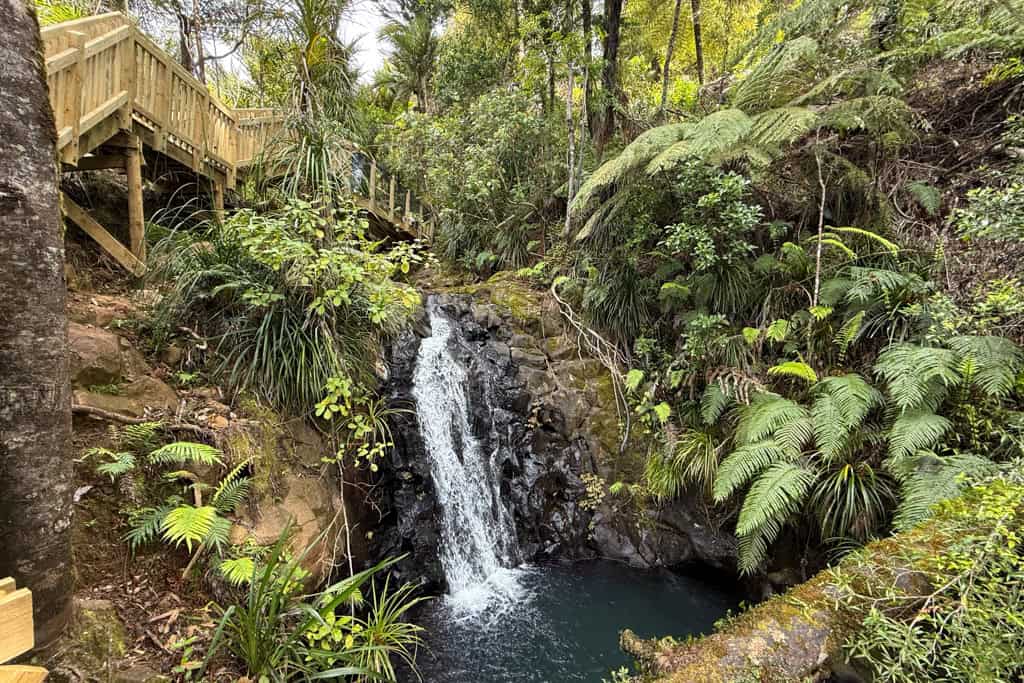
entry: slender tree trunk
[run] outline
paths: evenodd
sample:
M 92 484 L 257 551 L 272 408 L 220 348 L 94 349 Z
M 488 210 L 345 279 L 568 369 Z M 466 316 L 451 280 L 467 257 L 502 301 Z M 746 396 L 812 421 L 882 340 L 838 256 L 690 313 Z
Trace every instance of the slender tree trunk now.
M 670 69 L 677 37 L 682 4 L 682 0 L 676 0 L 674 10 L 672 26 L 666 51 L 666 55 L 663 70 L 661 98 L 660 105 L 660 110 L 663 117 L 667 108 L 668 89 L 670 77 Z
M 584 42 L 584 75 L 583 110 L 586 121 L 586 131 L 592 138 L 594 134 L 594 117 L 591 106 L 592 98 L 592 92 L 591 71 L 593 59 L 592 50 L 592 21 L 592 0 L 582 0 L 581 5 L 582 14 L 581 18 Z
M 692 22 L 698 81 L 703 86 L 705 75 L 701 31 L 701 9 L 700 0 L 691 0 L 691 6 Z
M 620 29 L 623 0 L 606 0 L 604 5 L 605 35 L 603 47 L 603 55 L 602 86 L 604 90 L 606 101 L 600 134 L 597 138 L 598 157 L 609 139 L 614 135 L 615 127 L 615 105 L 618 94 L 618 75 L 617 62 L 620 37 Z
M 575 193 L 575 174 L 576 168 L 575 151 L 575 120 L 573 102 L 573 93 L 575 86 L 575 75 L 574 64 L 570 61 L 568 65 L 568 78 L 566 102 L 567 148 L 567 167 L 568 171 L 566 212 L 564 224 L 564 235 L 568 236 L 571 229 L 571 214 L 570 209 Z
M 55 127 L 44 74 L 38 26 L 32 0 L 0 0 L 0 25 L 4 26 L 0 49 L 0 183 L 0 577 L 9 576 L 32 591 L 37 645 L 49 644 L 64 628 L 70 615 L 72 591 L 71 530 L 73 475 L 70 453 L 70 394 L 65 307 L 64 254 L 55 158 Z

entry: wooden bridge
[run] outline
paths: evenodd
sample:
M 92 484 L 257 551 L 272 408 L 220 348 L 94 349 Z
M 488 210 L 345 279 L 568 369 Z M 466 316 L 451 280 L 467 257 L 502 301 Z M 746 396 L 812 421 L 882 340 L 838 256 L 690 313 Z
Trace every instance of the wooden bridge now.
M 215 99 L 207 88 L 164 52 L 122 13 L 108 13 L 42 28 L 42 37 L 50 98 L 55 117 L 58 154 L 64 171 L 108 169 L 122 169 L 127 176 L 129 245 L 123 245 L 84 209 L 62 193 L 64 215 L 85 231 L 122 266 L 139 277 L 146 271 L 145 220 L 142 197 L 143 170 L 154 165 L 191 173 L 209 190 L 216 213 L 224 212 L 224 189 L 232 189 L 274 139 L 287 134 L 282 113 L 271 109 L 231 109 Z M 357 204 L 367 211 L 378 232 L 397 238 L 433 238 L 433 222 L 409 191 L 400 192 L 396 177 L 384 174 L 374 162 L 353 151 L 346 173 Z M 352 166 L 368 168 L 353 173 Z

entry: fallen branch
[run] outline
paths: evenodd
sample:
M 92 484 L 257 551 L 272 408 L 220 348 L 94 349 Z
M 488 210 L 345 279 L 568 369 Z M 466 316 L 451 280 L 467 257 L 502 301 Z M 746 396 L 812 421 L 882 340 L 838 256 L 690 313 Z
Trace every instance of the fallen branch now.
M 125 424 L 139 424 L 153 420 L 145 417 L 139 418 L 95 407 L 78 404 L 72 404 L 72 413 L 88 415 L 109 421 Z M 166 428 L 173 431 L 187 431 L 208 438 L 213 438 L 213 431 L 196 425 L 182 422 L 175 422 L 162 424 Z

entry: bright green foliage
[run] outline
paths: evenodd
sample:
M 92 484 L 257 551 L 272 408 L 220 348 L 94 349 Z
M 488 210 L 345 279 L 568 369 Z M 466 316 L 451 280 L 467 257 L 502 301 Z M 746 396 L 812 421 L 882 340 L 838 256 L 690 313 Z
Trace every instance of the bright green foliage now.
M 245 209 L 232 214 L 225 223 L 207 225 L 207 233 L 173 235 L 166 246 L 173 251 L 162 272 L 171 288 L 161 303 L 159 323 L 205 330 L 217 352 L 208 364 L 211 373 L 237 391 L 247 391 L 301 415 L 312 411 L 331 377 L 349 377 L 359 381 L 370 376 L 375 343 L 398 328 L 421 299 L 414 289 L 397 281 L 420 259 L 415 247 L 401 243 L 387 250 L 369 237 L 367 223 L 347 200 L 336 209 L 290 199 L 282 209 L 260 213 Z
M 318 536 L 297 558 L 288 558 L 286 551 L 291 528 L 286 528 L 277 542 L 253 567 L 244 596 L 235 604 L 214 606 L 220 614 L 211 644 L 199 673 L 200 680 L 214 658 L 224 647 L 241 661 L 251 678 L 275 682 L 326 679 L 374 680 L 380 674 L 384 680 L 395 680 L 390 658 L 392 654 L 410 663 L 409 649 L 418 643 L 418 627 L 402 622 L 401 617 L 415 602 L 408 588 L 380 596 L 376 592 L 366 621 L 338 615 L 362 603 L 362 587 L 376 575 L 387 570 L 396 560 L 385 561 L 310 595 L 302 595 L 302 563 L 310 549 L 324 540 Z
M 944 551 L 932 555 L 932 544 L 925 544 L 908 559 L 925 572 L 927 590 L 921 591 L 894 586 L 883 586 L 880 594 L 861 596 L 855 581 L 843 586 L 853 621 L 862 625 L 846 643 L 845 652 L 855 662 L 871 671 L 878 679 L 900 683 L 940 680 L 955 683 L 1014 680 L 1020 669 L 1020 653 L 1024 645 L 1024 628 L 1019 615 L 1024 592 L 1024 563 L 1020 551 L 1024 490 L 1018 476 L 998 477 L 939 507 L 938 522 L 923 533 L 939 534 Z

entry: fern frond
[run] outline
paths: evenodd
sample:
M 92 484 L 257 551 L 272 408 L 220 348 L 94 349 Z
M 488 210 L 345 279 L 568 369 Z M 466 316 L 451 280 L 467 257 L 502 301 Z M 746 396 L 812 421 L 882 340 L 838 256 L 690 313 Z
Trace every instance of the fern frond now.
M 123 447 L 136 453 L 143 453 L 152 450 L 156 445 L 157 438 L 163 423 L 156 421 L 150 421 L 137 424 L 125 425 L 118 434 L 119 442 Z
M 918 458 L 913 471 L 904 480 L 901 492 L 901 501 L 894 518 L 894 525 L 897 530 L 903 531 L 915 526 L 929 517 L 934 506 L 940 502 L 957 496 L 972 479 L 992 474 L 999 468 L 988 459 L 971 454 L 962 454 L 944 458 L 928 455 Z
M 760 393 L 754 398 L 749 406 L 744 406 L 740 412 L 740 420 L 736 430 L 736 439 L 738 444 L 749 444 L 766 439 L 785 423 L 810 416 L 806 409 L 793 401 L 774 394 L 766 393 Z
M 202 544 L 210 534 L 218 517 L 217 508 L 210 506 L 195 507 L 187 504 L 183 504 L 171 510 L 162 521 L 160 527 L 164 539 L 177 546 L 184 543 L 191 553 L 193 544 Z
M 129 530 L 123 538 L 128 543 L 130 551 L 134 554 L 141 547 L 154 541 L 158 536 L 165 518 L 174 509 L 174 505 L 164 505 L 156 507 L 146 507 L 133 512 L 128 518 Z
M 719 502 L 723 501 L 761 472 L 772 465 L 786 460 L 787 456 L 779 444 L 772 440 L 765 440 L 760 442 L 741 445 L 722 461 L 719 466 L 712 490 L 714 499 Z
M 798 512 L 816 478 L 816 473 L 796 463 L 783 462 L 772 465 L 755 480 L 746 496 L 737 521 L 736 532 L 740 535 L 747 535 L 769 526 L 783 526 L 790 517 Z
M 779 343 L 784 342 L 789 333 L 790 327 L 790 322 L 785 319 L 778 319 L 770 323 L 766 331 L 766 337 L 770 340 Z
M 888 95 L 872 95 L 843 100 L 827 108 L 821 115 L 822 125 L 843 132 L 862 130 L 875 136 L 894 135 L 902 141 L 910 140 L 913 136 L 914 112 L 902 98 Z
M 902 343 L 892 345 L 878 357 L 874 368 L 876 373 L 886 380 L 889 392 L 897 407 L 905 412 L 925 407 L 936 408 L 950 388 L 959 384 L 961 377 L 957 371 L 958 361 L 955 353 L 949 350 Z
M 967 374 L 963 371 L 968 363 L 972 366 L 971 383 L 991 398 L 1004 399 L 1013 389 L 1024 365 L 1024 353 L 1012 340 L 996 336 L 959 336 L 948 340 L 949 347 L 960 357 L 960 368 L 962 376 Z
M 716 382 L 712 382 L 705 389 L 701 397 L 700 405 L 701 411 L 701 417 L 704 423 L 709 426 L 715 424 L 732 402 L 732 396 L 724 390 L 720 384 Z
M 932 448 L 939 442 L 952 427 L 952 423 L 947 419 L 928 410 L 904 412 L 897 417 L 889 431 L 889 449 L 890 457 L 899 459 L 912 455 L 920 451 Z
M 891 241 L 872 231 L 866 230 L 860 228 L 845 226 L 847 227 L 836 227 L 830 228 L 830 230 L 845 234 L 858 236 L 875 242 L 881 246 L 894 257 L 899 255 L 900 249 L 898 245 Z
M 815 388 L 816 393 L 829 395 L 834 399 L 842 415 L 843 423 L 848 426 L 858 425 L 865 419 L 870 411 L 884 404 L 884 397 L 881 392 L 871 385 L 861 376 L 855 373 L 849 373 L 841 376 L 827 378 L 818 384 Z
M 104 455 L 110 459 L 108 461 L 97 465 L 96 470 L 97 474 L 110 477 L 112 483 L 119 477 L 133 470 L 136 465 L 136 459 L 133 453 L 127 452 L 113 452 L 106 449 L 93 449 L 98 454 Z
M 690 124 L 680 123 L 656 127 L 641 134 L 615 158 L 606 162 L 593 173 L 580 187 L 570 207 L 571 214 L 574 220 L 580 220 L 583 216 L 588 215 L 595 200 L 612 190 L 632 172 L 638 170 L 659 154 L 688 135 Z
M 817 374 L 811 366 L 804 362 L 798 361 L 787 361 L 776 365 L 768 369 L 768 374 L 774 376 L 788 376 L 797 378 L 805 381 L 810 384 L 815 384 L 818 380 Z
M 746 535 L 738 536 L 738 570 L 741 575 L 747 576 L 756 572 L 766 558 L 769 544 L 775 540 L 781 528 L 760 530 Z
M 752 124 L 751 119 L 740 109 L 723 109 L 708 115 L 695 124 L 691 124 L 686 136 L 654 157 L 646 166 L 645 172 L 651 176 L 670 171 L 683 162 L 693 158 L 703 159 L 724 151 L 737 144 L 749 131 Z
M 760 147 L 770 148 L 789 144 L 803 137 L 816 128 L 818 121 L 818 114 L 810 109 L 803 107 L 781 107 L 767 111 L 752 117 L 750 129 L 746 137 L 748 141 Z
M 760 60 L 746 77 L 735 86 L 732 100 L 733 106 L 743 110 L 755 112 L 787 105 L 801 92 L 806 88 L 808 73 L 813 73 L 819 56 L 819 43 L 811 37 L 803 35 L 776 45 Z
M 233 513 L 249 493 L 251 482 L 250 478 L 240 474 L 248 464 L 248 460 L 237 465 L 228 475 L 224 477 L 218 485 L 210 501 L 221 513 Z
M 850 346 L 857 337 L 866 313 L 865 311 L 861 310 L 843 323 L 832 340 L 839 350 L 840 359 L 844 359 Z
M 249 557 L 240 557 L 238 558 L 226 559 L 221 562 L 218 567 L 221 574 L 231 585 L 236 586 L 250 583 L 255 571 L 255 563 L 253 559 Z
M 149 461 L 155 464 L 189 463 L 193 462 L 208 465 L 222 465 L 223 454 L 219 449 L 205 444 L 190 442 L 174 442 L 165 445 L 151 452 L 148 457 Z

